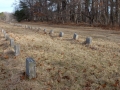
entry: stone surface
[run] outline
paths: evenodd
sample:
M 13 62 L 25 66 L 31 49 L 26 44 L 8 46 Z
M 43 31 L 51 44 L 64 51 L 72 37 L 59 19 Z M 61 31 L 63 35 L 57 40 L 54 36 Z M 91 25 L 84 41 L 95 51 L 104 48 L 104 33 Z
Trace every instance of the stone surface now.
M 44 31 L 44 34 L 48 34 L 47 33 L 46 29 L 42 30 Z
M 20 47 L 17 43 L 16 45 L 14 45 L 15 56 L 18 56 L 20 53 Z
M 4 31 L 4 36 L 7 41 L 9 39 L 9 35 Z
M 2 29 L 2 33 L 4 33 L 4 29 Z
M 10 41 L 10 46 L 13 47 L 14 47 L 14 39 L 11 38 Z
M 62 32 L 60 32 L 59 35 L 59 37 L 63 37 L 64 33 Z
M 9 35 L 7 34 L 5 34 L 5 38 L 6 40 L 10 40 Z
M 87 37 L 85 43 L 86 44 L 91 44 L 92 42 L 92 37 Z
M 52 29 L 49 33 L 50 35 L 54 34 L 54 31 Z
M 34 60 L 31 58 L 27 58 L 26 61 L 26 75 L 27 75 L 29 79 L 36 78 L 36 65 L 35 60 Z
M 75 33 L 74 32 L 73 39 L 76 40 L 78 39 L 78 35 Z

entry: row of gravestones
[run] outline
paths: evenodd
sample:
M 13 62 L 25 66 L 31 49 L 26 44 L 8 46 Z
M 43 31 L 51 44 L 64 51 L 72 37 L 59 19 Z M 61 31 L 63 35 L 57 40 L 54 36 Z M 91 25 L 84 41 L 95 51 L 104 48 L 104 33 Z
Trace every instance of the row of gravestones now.
M 33 27 L 28 25 L 24 25 L 20 24 L 10 23 L 12 25 L 19 26 L 17 27 L 22 27 L 28 29 L 37 30 L 41 30 L 41 28 L 39 27 Z M 92 42 L 92 37 L 87 37 L 84 43 L 85 44 L 90 45 Z M 78 40 L 79 35 L 76 33 L 74 33 L 73 38 L 74 40 Z M 59 35 L 59 37 L 63 37 L 64 36 L 64 32 L 60 32 Z M 50 35 L 54 34 L 54 31 L 52 29 L 49 33 Z M 47 30 L 45 29 L 43 30 L 44 34 L 47 34 Z
M 26 61 L 26 75 L 30 78 L 28 79 L 36 78 L 36 65 L 35 60 L 34 60 L 31 58 L 27 58 Z M 10 24 L 18 27 L 22 27 L 28 29 L 37 30 L 41 30 L 41 28 L 39 27 L 33 27 L 31 26 L 18 24 L 10 23 Z M 90 45 L 92 41 L 92 38 L 91 37 L 87 37 L 85 43 L 86 44 Z M 76 33 L 74 33 L 73 38 L 75 40 L 79 39 L 78 38 L 78 34 Z M 63 37 L 64 35 L 63 31 L 62 33 L 61 31 L 59 34 L 59 37 Z M 50 35 L 54 34 L 54 32 L 52 29 L 49 33 Z M 45 35 L 46 33 L 47 35 L 47 30 L 46 29 L 43 30 Z
M 27 58 L 26 61 L 26 75 L 29 79 L 36 78 L 36 65 L 35 60 L 34 60 L 31 58 Z M 3 33 L 6 40 L 8 41 L 9 39 L 10 43 L 10 45 L 13 49 L 14 47 L 14 55 L 17 56 L 20 54 L 20 46 L 17 44 L 15 44 L 14 39 L 10 38 L 8 34 L 7 34 L 5 30 L 2 29 L 2 33 Z
M 17 44 L 15 44 L 14 39 L 10 38 L 10 37 L 3 28 L 2 31 L 2 32 L 4 36 L 7 41 L 10 41 L 10 45 L 13 49 L 14 47 L 14 55 L 17 56 L 20 54 L 20 46 Z

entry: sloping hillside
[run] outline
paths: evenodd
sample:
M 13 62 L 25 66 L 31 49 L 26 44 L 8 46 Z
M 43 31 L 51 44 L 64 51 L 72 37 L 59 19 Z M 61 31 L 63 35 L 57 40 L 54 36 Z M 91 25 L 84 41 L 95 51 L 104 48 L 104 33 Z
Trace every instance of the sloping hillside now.
M 0 22 L 0 28 L 2 28 L 8 33 L 10 37 L 14 39 L 16 43 L 20 44 L 21 54 L 18 56 L 14 56 L 13 51 L 9 44 L 9 40 L 7 42 L 0 31 L 0 70 L 0 84 L 1 90 L 6 90 L 4 89 L 13 90 L 115 90 L 119 90 L 120 86 L 120 32 L 112 31 L 106 31 L 98 28 L 86 27 L 75 27 L 69 26 L 71 27 L 54 26 L 44 25 L 40 25 L 41 29 L 40 31 L 34 30 L 25 29 L 21 27 L 14 26 Z M 30 80 L 26 79 L 24 75 L 25 73 L 25 60 L 27 57 L 31 57 L 36 61 L 37 67 L 37 78 L 32 80 Z M 88 36 L 91 36 L 93 39 L 92 44 L 89 46 L 84 45 L 83 43 Z M 43 29 L 46 29 L 48 33 L 52 29 L 53 29 L 55 33 L 51 37 L 49 34 L 44 34 Z M 79 38 L 78 40 L 74 40 L 72 39 L 73 35 L 75 32 L 79 34 Z M 62 31 L 66 34 L 62 38 L 58 37 L 60 31 Z M 31 26 L 38 27 L 38 25 L 33 25 Z

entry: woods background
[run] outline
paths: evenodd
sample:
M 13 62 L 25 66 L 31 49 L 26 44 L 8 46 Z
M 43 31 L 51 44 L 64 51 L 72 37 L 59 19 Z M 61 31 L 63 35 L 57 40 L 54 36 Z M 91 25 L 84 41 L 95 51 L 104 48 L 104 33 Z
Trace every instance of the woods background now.
M 18 22 L 19 21 L 25 20 L 29 21 L 33 21 L 33 20 L 37 22 L 38 21 L 45 21 L 53 23 L 67 23 L 71 22 L 76 23 L 87 23 L 91 25 L 97 25 L 116 26 L 120 26 L 120 1 L 118 0 L 19 0 L 19 3 L 16 2 L 14 3 L 15 7 L 15 12 L 14 14 Z

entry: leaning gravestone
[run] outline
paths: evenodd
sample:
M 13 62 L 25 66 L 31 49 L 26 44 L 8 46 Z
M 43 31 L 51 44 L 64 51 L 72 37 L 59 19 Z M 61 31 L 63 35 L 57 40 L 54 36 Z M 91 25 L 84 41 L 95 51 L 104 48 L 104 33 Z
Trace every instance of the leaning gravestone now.
M 17 43 L 16 45 L 14 45 L 15 56 L 18 56 L 20 53 L 20 47 Z
M 92 42 L 92 38 L 91 37 L 87 37 L 85 43 L 86 44 L 90 45 Z
M 59 35 L 59 37 L 63 37 L 64 33 L 62 32 L 60 32 Z
M 26 61 L 26 75 L 27 75 L 29 79 L 36 78 L 36 65 L 35 60 L 34 60 L 31 58 L 27 58 Z
M 78 39 L 78 35 L 75 33 L 74 32 L 73 39 L 76 40 Z
M 13 47 L 14 47 L 14 39 L 11 38 L 10 41 L 10 46 Z

